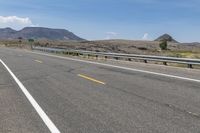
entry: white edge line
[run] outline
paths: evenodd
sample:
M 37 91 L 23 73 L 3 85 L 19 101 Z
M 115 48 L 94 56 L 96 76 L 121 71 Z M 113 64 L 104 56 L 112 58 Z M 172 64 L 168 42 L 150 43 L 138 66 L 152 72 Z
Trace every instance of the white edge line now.
M 167 77 L 179 79 L 184 80 L 196 82 L 200 83 L 200 80 L 196 79 L 195 79 L 184 77 L 172 75 L 161 73 L 154 72 L 148 71 L 137 69 L 129 68 L 127 67 L 117 66 L 109 64 L 95 62 L 82 60 L 78 59 L 68 58 L 70 57 L 65 57 L 54 55 L 43 53 L 29 51 L 25 51 L 27 52 L 36 54 L 45 56 L 54 57 L 62 59 L 65 59 L 75 61 L 87 63 L 92 64 L 104 66 L 116 68 L 121 69 L 132 71 L 144 73 L 155 75 Z
M 31 95 L 25 87 L 20 81 L 8 67 L 0 58 L 0 61 L 10 74 L 18 85 L 29 101 L 37 112 L 43 121 L 49 129 L 51 133 L 60 133 L 60 132 L 55 125 L 50 119 L 47 115 L 39 105 L 36 101 Z

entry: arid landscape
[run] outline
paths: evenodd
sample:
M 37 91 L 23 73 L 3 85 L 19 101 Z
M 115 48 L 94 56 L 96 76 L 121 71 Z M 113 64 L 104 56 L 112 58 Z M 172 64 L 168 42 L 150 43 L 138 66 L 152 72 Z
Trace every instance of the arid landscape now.
M 196 43 L 177 43 L 169 42 L 168 45 L 168 50 L 161 50 L 159 46 L 160 41 L 144 41 L 124 40 L 109 40 L 89 41 L 80 41 L 82 42 L 74 41 L 63 41 L 43 40 L 36 40 L 33 44 L 36 46 L 50 47 L 59 48 L 74 49 L 79 50 L 83 50 L 101 52 L 110 52 L 121 53 L 138 54 L 157 55 L 170 56 L 174 57 L 195 58 L 200 58 L 200 44 Z M 27 40 L 23 40 L 20 44 L 18 40 L 1 40 L 0 45 L 2 45 L 10 47 L 14 47 L 29 48 L 30 44 Z
M 200 0 L 78 0 L 0 0 L 0 133 L 200 133 L 200 20 Z
M 167 34 L 162 35 L 153 41 L 131 40 L 122 40 L 118 39 L 112 40 L 104 40 L 88 41 L 81 38 L 69 31 L 61 29 L 54 29 L 37 27 L 35 28 L 25 28 L 19 31 L 15 31 L 9 28 L 1 29 L 0 36 L 1 40 L 0 45 L 11 47 L 30 48 L 30 45 L 46 47 L 61 48 L 68 49 L 81 50 L 101 52 L 108 52 L 121 53 L 134 54 L 157 55 L 177 57 L 188 58 L 200 58 L 200 43 L 180 43 L 171 36 Z M 166 50 L 161 50 L 160 43 L 162 40 L 166 40 L 168 45 Z M 34 42 L 29 42 L 29 38 L 33 38 Z

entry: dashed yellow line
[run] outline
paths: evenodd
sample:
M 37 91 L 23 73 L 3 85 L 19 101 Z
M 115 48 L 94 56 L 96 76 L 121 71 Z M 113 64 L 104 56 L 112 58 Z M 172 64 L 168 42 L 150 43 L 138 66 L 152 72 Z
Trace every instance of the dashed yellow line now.
M 91 81 L 101 84 L 105 85 L 106 83 L 103 82 L 90 77 L 80 74 L 78 74 L 78 76 Z
M 38 60 L 34 60 L 34 61 L 40 63 L 44 63 L 42 61 Z

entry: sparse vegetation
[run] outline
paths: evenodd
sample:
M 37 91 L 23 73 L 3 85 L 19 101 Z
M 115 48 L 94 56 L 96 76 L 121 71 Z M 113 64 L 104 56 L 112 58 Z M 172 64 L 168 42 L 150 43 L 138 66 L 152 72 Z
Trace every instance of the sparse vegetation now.
M 22 37 L 18 37 L 19 43 L 22 43 L 22 39 L 24 39 Z
M 200 45 L 198 44 L 193 45 L 189 44 L 174 43 L 168 42 L 167 49 L 167 50 L 160 51 L 159 41 L 141 41 L 121 40 L 112 40 L 92 41 L 85 41 L 81 42 L 69 41 L 57 41 L 37 40 L 33 40 L 35 41 L 31 43 L 36 46 L 51 47 L 55 47 L 71 49 L 84 50 L 90 51 L 107 52 L 123 53 L 130 54 L 140 54 L 153 55 L 170 56 L 174 57 L 191 58 L 199 58 L 200 60 Z M 8 40 L 0 41 L 0 45 L 3 45 L 9 47 L 20 47 L 20 43 L 19 43 L 18 39 L 14 40 Z M 22 48 L 28 48 L 31 46 L 26 44 L 30 44 L 30 40 L 23 40 L 21 44 Z
M 28 39 L 29 42 L 32 43 L 34 42 L 34 39 Z
M 162 51 L 163 50 L 167 50 L 168 44 L 167 40 L 162 40 L 159 45 Z
M 137 49 L 142 50 L 148 50 L 148 49 L 144 47 L 140 47 Z

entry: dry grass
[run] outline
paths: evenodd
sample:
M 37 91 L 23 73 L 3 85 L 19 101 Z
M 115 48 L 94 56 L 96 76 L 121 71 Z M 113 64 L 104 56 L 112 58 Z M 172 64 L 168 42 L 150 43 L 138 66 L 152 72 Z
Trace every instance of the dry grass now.
M 151 41 L 142 41 L 122 40 L 108 40 L 90 41 L 78 42 L 72 41 L 66 42 L 62 41 L 58 41 L 38 40 L 40 41 L 35 41 L 34 44 L 39 46 L 54 47 L 64 48 L 71 49 L 85 50 L 89 51 L 106 52 L 124 53 L 135 54 L 158 55 L 165 56 L 179 57 L 188 58 L 199 58 L 200 60 L 200 45 L 191 45 L 187 44 L 169 43 L 168 46 L 168 50 L 164 51 L 161 51 L 159 47 L 159 42 Z M 20 43 L 19 44 L 19 40 L 3 40 L 5 41 L 0 41 L 0 45 L 2 45 L 10 47 L 20 47 L 24 48 L 25 47 L 30 46 L 29 42 L 24 40 Z

